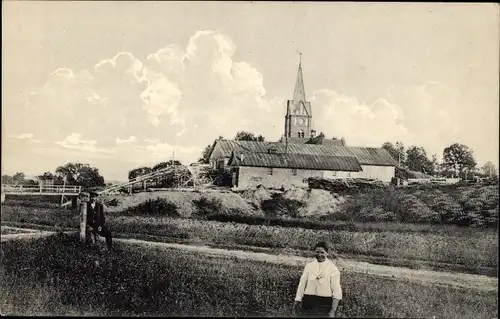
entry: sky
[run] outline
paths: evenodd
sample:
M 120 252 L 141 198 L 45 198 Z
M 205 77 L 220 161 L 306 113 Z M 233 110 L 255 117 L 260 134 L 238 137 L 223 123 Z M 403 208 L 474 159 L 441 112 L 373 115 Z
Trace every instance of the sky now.
M 230 139 L 240 130 L 255 132 L 274 142 L 283 134 L 286 99 L 292 99 L 301 51 L 306 97 L 312 103 L 313 128 L 327 137 L 344 137 L 348 145 L 378 147 L 388 141 L 424 147 L 429 157 L 434 153 L 441 157 L 444 148 L 454 143 L 464 144 L 472 149 L 479 165 L 491 160 L 498 168 L 499 120 L 499 8 L 498 4 L 404 3 L 264 2 L 43 2 L 2 1 L 2 175 L 23 172 L 27 175 L 37 175 L 69 162 L 87 163 L 98 168 L 106 180 L 125 180 L 132 168 L 152 165 L 175 158 L 187 164 L 198 159 L 204 147 L 220 136 Z

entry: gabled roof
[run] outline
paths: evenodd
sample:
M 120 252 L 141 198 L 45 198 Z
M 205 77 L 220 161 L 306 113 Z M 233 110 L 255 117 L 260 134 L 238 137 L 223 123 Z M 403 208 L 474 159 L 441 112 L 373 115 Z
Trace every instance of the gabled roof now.
M 233 152 L 229 160 L 228 165 L 235 166 L 265 167 L 274 168 L 289 168 L 315 170 L 343 171 L 356 172 L 362 171 L 362 169 L 356 158 L 351 157 L 324 156 L 301 154 L 280 154 L 258 153 L 252 153 L 248 152 L 244 153 L 235 153 Z
M 340 139 L 323 139 L 321 145 L 330 146 L 346 146 L 342 140 Z
M 229 140 L 216 140 L 210 156 L 211 159 L 229 157 L 233 151 L 237 153 L 268 153 L 268 149 L 272 147 L 279 153 L 300 154 L 320 156 L 353 157 L 362 165 L 392 166 L 396 166 L 396 162 L 388 152 L 388 151 L 382 148 L 357 147 L 324 145 L 307 144 L 289 143 L 285 153 L 285 143 L 277 142 L 240 141 Z

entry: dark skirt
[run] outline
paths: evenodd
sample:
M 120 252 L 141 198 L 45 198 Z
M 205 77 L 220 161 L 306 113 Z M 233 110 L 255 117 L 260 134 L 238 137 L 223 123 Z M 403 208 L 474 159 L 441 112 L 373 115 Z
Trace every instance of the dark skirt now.
M 304 295 L 302 301 L 302 307 L 301 315 L 305 317 L 328 317 L 329 314 L 332 308 L 332 304 L 333 300 L 332 297 L 323 297 L 311 295 Z

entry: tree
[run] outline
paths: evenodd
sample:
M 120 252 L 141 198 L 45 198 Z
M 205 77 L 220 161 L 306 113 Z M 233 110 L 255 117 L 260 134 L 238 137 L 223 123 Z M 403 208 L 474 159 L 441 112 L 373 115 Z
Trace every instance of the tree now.
M 87 164 L 77 163 L 68 163 L 63 166 L 59 166 L 56 170 L 56 177 L 63 179 L 66 178 L 66 183 L 72 185 L 77 185 L 85 187 L 105 186 L 104 179 L 99 173 L 98 169 Z
M 443 166 L 444 168 L 453 172 L 455 176 L 463 177 L 465 175 L 465 171 L 473 171 L 477 164 L 474 158 L 473 152 L 466 146 L 462 144 L 455 143 L 444 149 L 443 154 Z
M 425 149 L 423 147 L 411 146 L 406 152 L 406 165 L 409 170 L 415 171 L 422 172 L 426 174 L 432 174 L 433 172 L 432 163 L 427 157 Z
M 201 158 L 198 161 L 199 163 L 204 164 L 209 164 L 209 157 L 212 149 L 212 145 L 207 145 L 202 152 Z
M 13 182 L 13 180 L 12 176 L 7 175 L 3 175 L 2 174 L 1 179 L 2 184 L 12 184 Z
M 22 183 L 25 179 L 25 174 L 21 172 L 17 172 L 16 175 L 15 173 L 12 179 L 14 183 Z
M 34 180 L 32 179 L 26 179 L 20 184 L 27 186 L 34 186 L 39 184 Z
M 437 156 L 437 154 L 433 154 L 432 156 L 431 163 L 431 168 L 432 170 L 431 175 L 434 175 L 439 174 L 440 170 L 440 165 Z
M 490 160 L 483 165 L 482 170 L 484 174 L 485 175 L 489 177 L 496 177 L 497 175 L 497 171 L 495 166 Z
M 162 162 L 153 166 L 152 171 L 155 171 L 166 168 L 170 166 L 177 165 L 182 165 L 182 163 L 180 161 L 176 160 L 169 160 L 171 161 Z
M 402 165 L 406 162 L 406 157 L 405 148 L 402 142 L 396 142 L 396 144 L 395 145 L 390 142 L 385 142 L 382 146 L 382 148 L 386 149 L 393 158 L 396 161 Z
M 128 172 L 128 179 L 130 180 L 135 178 L 152 172 L 152 169 L 149 167 L 142 167 L 134 169 Z
M 251 141 L 265 141 L 265 138 L 261 135 L 257 136 L 253 133 L 245 131 L 241 131 L 237 133 L 234 139 L 234 140 Z
M 37 176 L 37 179 L 44 181 L 51 180 L 55 180 L 56 177 L 55 176 L 53 173 L 46 171 L 48 172 L 45 172 L 41 175 Z

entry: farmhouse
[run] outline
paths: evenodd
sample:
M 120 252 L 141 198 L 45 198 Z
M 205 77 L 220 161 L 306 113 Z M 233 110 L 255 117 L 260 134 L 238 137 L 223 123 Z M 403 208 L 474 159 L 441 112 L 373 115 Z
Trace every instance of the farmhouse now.
M 240 188 L 245 188 L 258 185 L 275 188 L 291 186 L 307 186 L 307 178 L 312 177 L 337 178 L 346 178 L 351 177 L 376 179 L 386 183 L 390 183 L 395 174 L 396 162 L 384 148 L 353 147 L 347 145 L 344 139 L 325 139 L 323 134 L 316 136 L 316 131 L 311 129 L 312 111 L 310 102 L 306 101 L 301 65 L 299 64 L 298 73 L 293 100 L 288 100 L 285 118 L 285 135 L 277 142 L 230 140 L 220 139 L 214 142 L 209 158 L 209 163 L 212 169 L 230 171 L 233 175 L 233 186 Z
M 233 176 L 233 186 L 240 188 L 249 188 L 262 185 L 268 188 L 277 188 L 293 186 L 303 187 L 307 185 L 309 177 L 345 178 L 350 176 L 351 173 L 357 173 L 362 170 L 358 161 L 353 157 L 344 157 L 303 154 L 278 154 L 270 153 L 266 154 L 256 153 L 235 153 L 233 152 L 229 162 Z

